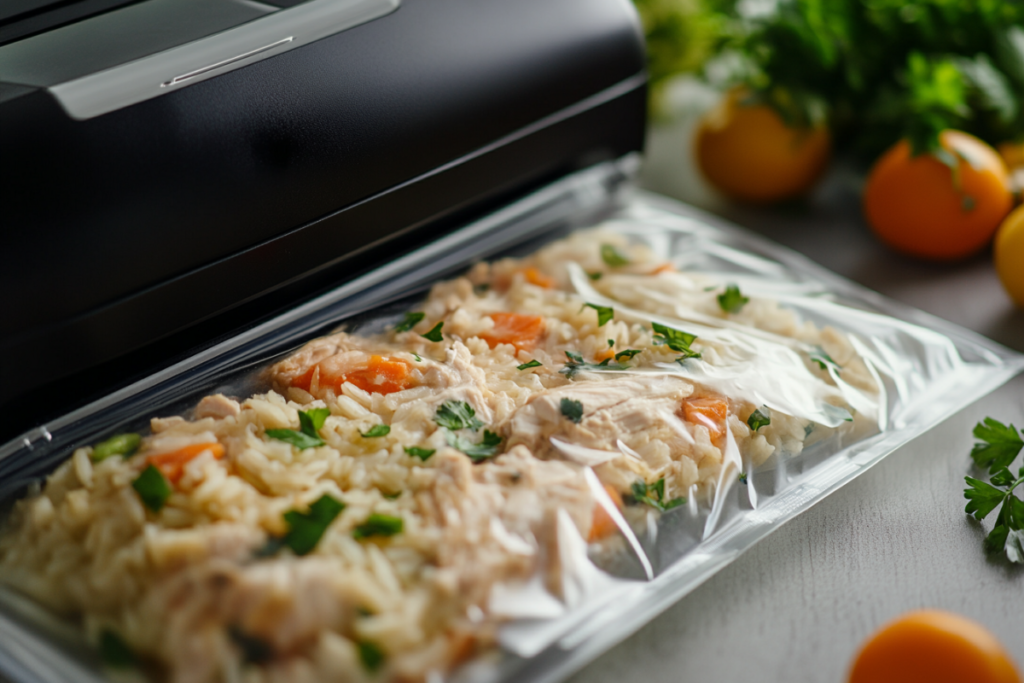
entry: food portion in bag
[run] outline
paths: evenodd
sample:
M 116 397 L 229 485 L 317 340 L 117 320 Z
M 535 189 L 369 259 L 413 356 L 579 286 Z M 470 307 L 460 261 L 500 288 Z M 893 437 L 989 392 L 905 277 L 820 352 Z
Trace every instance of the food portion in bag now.
M 847 444 L 877 431 L 883 401 L 877 377 L 845 333 L 800 320 L 793 311 L 715 276 L 682 272 L 614 232 L 580 232 L 524 258 L 477 264 L 466 276 L 437 284 L 423 303 L 375 335 L 340 332 L 311 342 L 265 370 L 266 392 L 251 396 L 207 395 L 188 416 L 153 418 L 147 435 L 122 434 L 76 452 L 39 489 L 18 503 L 0 538 L 0 580 L 81 624 L 109 659 L 164 671 L 170 681 L 427 680 L 495 646 L 498 626 L 512 618 L 558 616 L 581 600 L 577 573 L 588 566 L 586 542 L 625 553 L 638 548 L 620 541 L 661 515 L 701 515 L 740 480 L 771 459 L 791 459 L 813 444 Z

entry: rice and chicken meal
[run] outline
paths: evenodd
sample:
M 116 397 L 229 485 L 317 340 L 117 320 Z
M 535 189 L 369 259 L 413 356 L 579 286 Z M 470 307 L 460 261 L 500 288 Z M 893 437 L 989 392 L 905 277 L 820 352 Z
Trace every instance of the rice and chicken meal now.
M 589 231 L 550 244 L 527 258 L 476 264 L 465 276 L 435 285 L 424 303 L 377 334 L 338 333 L 314 340 L 265 371 L 265 393 L 249 396 L 206 395 L 188 415 L 152 418 L 148 434 L 123 433 L 80 449 L 15 506 L 0 537 L 0 581 L 81 625 L 109 665 L 134 665 L 159 680 L 184 682 L 435 681 L 460 664 L 495 648 L 499 626 L 516 615 L 508 597 L 524 586 L 538 584 L 556 601 L 566 598 L 561 565 L 565 543 L 586 543 L 593 550 L 629 552 L 622 538 L 659 515 L 687 515 L 712 504 L 715 494 L 772 458 L 790 458 L 818 441 L 840 435 L 846 443 L 878 430 L 879 380 L 845 334 L 804 321 L 779 303 L 708 275 L 682 272 L 615 232 Z

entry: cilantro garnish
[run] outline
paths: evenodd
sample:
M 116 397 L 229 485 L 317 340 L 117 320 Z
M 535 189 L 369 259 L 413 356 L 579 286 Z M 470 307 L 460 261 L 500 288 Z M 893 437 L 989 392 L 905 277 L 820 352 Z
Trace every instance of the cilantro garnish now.
M 567 398 L 562 398 L 560 402 L 560 407 L 562 415 L 574 423 L 578 424 L 581 420 L 583 415 L 583 406 L 580 401 Z
M 371 673 L 375 672 L 381 668 L 385 661 L 386 657 L 384 653 L 379 646 L 371 642 L 365 641 L 359 641 L 357 644 L 360 660 L 365 668 Z
M 324 494 L 309 506 L 309 510 L 304 513 L 293 509 L 283 514 L 285 520 L 289 526 L 289 530 L 283 538 L 283 544 L 288 546 L 297 555 L 306 555 L 314 549 L 331 523 L 345 509 L 345 504 L 328 494 Z
M 154 512 L 160 512 L 173 491 L 171 486 L 159 469 L 150 463 L 132 483 L 133 490 L 135 489 L 144 505 Z
M 1014 490 L 1024 482 L 1024 467 L 1020 468 L 1016 476 L 1010 471 L 1009 466 L 1024 446 L 1014 425 L 1007 426 L 991 418 L 985 418 L 984 422 L 975 426 L 974 435 L 985 442 L 976 444 L 972 450 L 972 457 L 980 467 L 989 467 L 991 479 L 990 483 L 968 476 L 964 478 L 969 487 L 964 490 L 964 497 L 969 501 L 964 511 L 980 521 L 1000 507 L 994 527 L 985 539 L 984 546 L 989 553 L 1004 552 L 1011 562 L 1024 563 L 1024 502 L 1014 494 Z
M 737 285 L 729 284 L 724 293 L 717 296 L 718 303 L 723 311 L 729 313 L 735 313 L 740 311 L 745 304 L 749 302 L 749 298 L 742 295 Z
M 417 324 L 425 318 L 425 312 L 406 312 L 403 320 L 398 324 L 394 328 L 396 332 L 405 332 L 410 330 Z
M 681 364 L 688 358 L 701 358 L 701 353 L 693 350 L 689 347 L 697 338 L 697 336 L 689 333 L 662 325 L 656 322 L 652 322 L 652 329 L 654 333 L 655 344 L 666 345 L 672 350 L 683 354 L 675 360 Z
M 638 349 L 627 349 L 616 353 L 614 357 L 617 362 L 624 358 L 627 360 L 631 360 L 633 357 L 642 351 Z
M 612 339 L 607 339 L 607 342 L 608 348 L 613 348 L 615 344 L 615 341 Z
M 417 363 L 418 362 L 422 362 L 422 359 L 418 354 L 414 353 L 412 354 Z
M 741 471 L 738 475 L 738 479 L 740 483 L 744 485 L 748 485 L 748 478 L 746 473 L 742 472 Z
M 663 477 L 653 484 L 648 484 L 644 481 L 637 481 L 632 484 L 632 493 L 634 498 L 637 502 L 646 504 L 660 511 L 664 512 L 684 504 L 687 500 L 683 497 L 679 497 L 665 501 L 665 479 Z
M 360 433 L 361 436 L 365 438 L 376 438 L 385 436 L 390 433 L 390 426 L 382 424 L 377 424 L 365 433 Z
M 115 435 L 100 443 L 94 446 L 91 458 L 94 462 L 98 462 L 110 457 L 117 455 L 127 458 L 136 451 L 141 443 L 141 436 L 136 433 L 124 433 Z
M 125 668 L 137 664 L 137 659 L 135 654 L 119 634 L 110 629 L 103 629 L 100 635 L 98 651 L 100 658 L 105 665 L 114 668 Z
M 593 281 L 601 280 L 603 273 L 599 271 L 594 271 L 596 272 L 591 272 L 587 273 L 588 278 Z
M 630 259 L 624 254 L 614 245 L 605 243 L 600 246 L 600 255 L 605 264 L 612 267 L 624 266 L 630 264 Z
M 532 368 L 542 366 L 542 363 L 538 360 L 534 359 L 526 363 L 521 364 L 516 367 L 520 371 Z
M 1024 446 L 1024 442 L 1013 425 L 1007 426 L 987 416 L 982 423 L 978 423 L 974 428 L 973 435 L 982 441 L 973 445 L 971 456 L 978 466 L 984 468 L 990 468 L 990 474 L 1001 468 L 1007 468 Z
M 433 419 L 440 426 L 452 430 L 468 429 L 477 430 L 485 424 L 475 417 L 475 411 L 471 405 L 464 401 L 447 400 L 439 406 Z
M 266 429 L 265 434 L 271 438 L 286 442 L 302 450 L 315 447 L 321 446 L 325 443 L 318 433 L 319 429 L 323 427 L 326 419 L 330 414 L 330 410 L 326 408 L 315 408 L 307 411 L 299 411 L 300 430 L 286 429 Z
M 752 431 L 756 432 L 759 428 L 770 425 L 770 412 L 767 407 L 763 406 L 761 408 L 755 409 L 751 415 L 747 418 L 747 424 Z
M 431 457 L 435 453 L 435 449 L 427 449 L 415 446 L 411 447 L 403 447 L 404 451 L 410 456 L 419 458 L 423 461 L 425 461 Z
M 610 364 L 611 358 L 606 359 L 599 363 L 591 363 L 584 361 L 582 357 L 579 353 L 566 350 L 565 354 L 568 360 L 559 373 L 566 375 L 567 378 L 573 379 L 580 370 L 591 370 L 595 371 L 608 370 L 621 370 L 628 369 L 628 366 L 620 363 Z
M 420 335 L 422 337 L 433 342 L 439 342 L 443 340 L 442 330 L 444 322 L 442 321 L 437 323 L 431 330 L 424 334 Z
M 809 354 L 810 361 L 817 364 L 821 370 L 826 370 L 830 367 L 834 369 L 837 375 L 840 373 L 841 368 L 829 355 L 821 346 L 816 346 Z
M 581 311 L 586 308 L 591 308 L 595 310 L 598 316 L 598 324 L 600 328 L 614 317 L 614 311 L 612 307 L 607 307 L 596 305 L 597 304 L 586 303 L 581 307 Z
M 402 518 L 383 514 L 371 513 L 364 523 L 355 527 L 352 534 L 355 539 L 362 539 L 376 536 L 389 537 L 402 532 L 404 525 Z
M 450 432 L 446 434 L 446 440 L 449 446 L 462 452 L 469 457 L 475 462 L 480 462 L 497 454 L 498 449 L 502 441 L 501 437 L 497 434 L 485 429 L 482 440 L 478 443 L 474 443 L 468 439 Z

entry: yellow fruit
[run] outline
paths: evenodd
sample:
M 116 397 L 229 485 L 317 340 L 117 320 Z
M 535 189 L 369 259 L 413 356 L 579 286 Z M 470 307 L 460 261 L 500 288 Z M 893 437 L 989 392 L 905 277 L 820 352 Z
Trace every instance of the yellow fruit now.
M 907 140 L 899 141 L 877 161 L 869 174 L 863 197 L 865 215 L 875 234 L 894 249 L 911 255 L 934 260 L 951 260 L 969 256 L 986 246 L 1002 220 L 1011 209 L 1013 200 L 1006 165 L 995 150 L 981 140 L 960 131 L 946 130 L 940 136 L 941 147 L 958 161 L 956 172 L 931 154 L 923 154 L 913 157 Z
M 865 643 L 855 659 L 847 683 L 1021 683 L 1021 678 L 1008 655 L 994 635 L 979 624 L 962 616 L 937 610 L 923 610 L 909 613 L 885 625 Z
M 1024 205 L 1018 207 L 1008 215 L 999 228 L 994 243 L 994 256 L 995 268 L 1004 287 L 1017 306 L 1024 308 Z
M 744 103 L 746 92 L 738 89 L 728 93 L 720 105 L 703 116 L 697 130 L 694 145 L 698 166 L 710 183 L 725 194 L 744 201 L 767 203 L 799 196 L 809 190 L 825 168 L 830 154 L 831 143 L 828 129 L 824 126 L 808 129 L 789 128 L 773 109 L 765 105 Z

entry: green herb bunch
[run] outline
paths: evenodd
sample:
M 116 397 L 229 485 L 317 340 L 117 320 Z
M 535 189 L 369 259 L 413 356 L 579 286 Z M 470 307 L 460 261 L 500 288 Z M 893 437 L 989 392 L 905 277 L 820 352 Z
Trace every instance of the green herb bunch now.
M 713 84 L 723 87 L 742 85 L 750 89 L 752 99 L 771 105 L 791 125 L 809 125 L 828 120 L 838 142 L 870 160 L 901 138 L 909 138 L 914 154 L 938 150 L 938 134 L 947 127 L 965 130 L 992 144 L 1024 138 L 1024 2 L 997 0 L 777 0 L 773 2 L 742 2 L 738 0 L 702 0 L 692 30 L 703 30 L 715 56 L 706 58 L 698 70 Z M 655 67 L 660 48 L 649 45 L 652 77 L 668 65 Z M 643 17 L 645 7 L 651 0 L 636 0 Z
M 1024 482 L 1024 465 L 1015 474 L 1009 469 L 1024 446 L 1021 435 L 1013 425 L 1005 425 L 991 418 L 986 419 L 975 426 L 973 433 L 980 441 L 974 445 L 971 455 L 976 465 L 989 471 L 990 483 L 969 476 L 965 477 L 968 487 L 963 493 L 968 502 L 965 511 L 980 521 L 999 508 L 995 526 L 985 539 L 985 549 L 991 553 L 1005 552 L 1010 561 L 1024 564 L 1024 502 L 1013 491 Z

